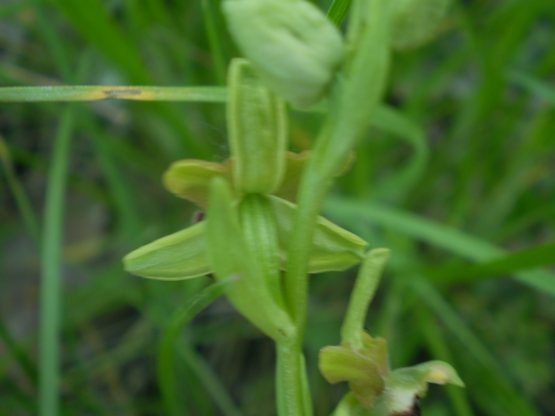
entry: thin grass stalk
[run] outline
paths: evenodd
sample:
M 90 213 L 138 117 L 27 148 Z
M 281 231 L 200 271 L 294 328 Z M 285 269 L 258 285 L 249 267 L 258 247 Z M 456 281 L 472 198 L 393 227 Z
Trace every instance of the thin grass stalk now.
M 62 261 L 62 238 L 64 210 L 64 201 L 71 139 L 74 122 L 74 111 L 73 107 L 67 107 L 62 113 L 58 131 L 56 135 L 48 178 L 48 184 L 44 217 L 44 229 L 41 242 L 40 328 L 39 353 L 40 364 L 39 381 L 39 415 L 44 416 L 55 416 L 59 414 L 60 360 L 60 341 Z

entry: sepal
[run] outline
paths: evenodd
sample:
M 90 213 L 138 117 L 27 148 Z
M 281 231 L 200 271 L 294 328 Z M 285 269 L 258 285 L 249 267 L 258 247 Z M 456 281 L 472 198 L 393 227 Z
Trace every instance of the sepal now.
M 125 270 L 130 273 L 144 277 L 161 280 L 182 280 L 202 276 L 211 272 L 206 253 L 206 246 L 204 233 L 205 223 L 199 223 L 190 227 L 159 239 L 135 250 L 125 256 L 123 260 Z

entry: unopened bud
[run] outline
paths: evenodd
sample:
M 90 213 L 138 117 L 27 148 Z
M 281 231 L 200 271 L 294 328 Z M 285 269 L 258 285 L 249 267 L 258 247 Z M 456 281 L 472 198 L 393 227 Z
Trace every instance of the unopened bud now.
M 330 20 L 315 6 L 305 0 L 226 0 L 222 7 L 231 33 L 246 58 L 251 61 L 256 70 L 272 90 L 296 106 L 303 107 L 316 103 L 324 96 L 331 81 L 343 58 L 344 48 L 342 36 Z

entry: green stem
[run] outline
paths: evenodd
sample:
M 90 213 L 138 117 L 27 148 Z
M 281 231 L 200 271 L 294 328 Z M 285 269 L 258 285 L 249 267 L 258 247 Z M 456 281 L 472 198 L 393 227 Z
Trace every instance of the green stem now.
M 361 335 L 364 328 L 364 324 L 368 308 L 377 288 L 382 270 L 389 256 L 389 250 L 382 248 L 372 250 L 368 253 L 358 274 L 356 282 L 352 292 L 347 313 L 341 329 L 341 337 L 343 343 L 349 343 L 353 348 L 357 349 L 362 348 L 362 340 Z
M 40 365 L 39 388 L 40 416 L 55 416 L 59 414 L 59 354 L 61 283 L 62 224 L 64 213 L 64 197 L 71 139 L 74 117 L 72 108 L 68 108 L 63 113 L 54 145 L 53 154 L 49 176 L 46 200 L 45 219 L 41 250 L 41 263 L 40 314 Z
M 278 416 L 309 416 L 311 413 L 306 404 L 311 402 L 306 384 L 304 383 L 305 377 L 301 359 L 301 353 L 294 338 L 291 342 L 287 341 L 276 344 L 277 354 L 276 377 L 276 389 Z
M 287 264 L 285 279 L 285 293 L 288 306 L 298 331 L 297 335 L 301 343 L 305 328 L 308 288 L 308 259 L 313 235 L 321 203 L 330 185 L 316 175 L 312 174 L 308 166 L 307 171 L 303 177 L 299 188 L 297 212 L 288 249 Z
M 296 327 L 296 332 L 289 345 L 278 345 L 278 396 L 284 399 L 278 401 L 280 415 L 293 416 L 301 415 L 308 416 L 312 414 L 310 392 L 307 385 L 305 370 L 300 361 L 302 351 L 307 312 L 308 290 L 308 259 L 319 210 L 324 197 L 331 183 L 315 173 L 309 166 L 302 179 L 299 191 L 298 208 L 288 250 L 288 259 L 285 278 L 285 295 L 288 307 Z

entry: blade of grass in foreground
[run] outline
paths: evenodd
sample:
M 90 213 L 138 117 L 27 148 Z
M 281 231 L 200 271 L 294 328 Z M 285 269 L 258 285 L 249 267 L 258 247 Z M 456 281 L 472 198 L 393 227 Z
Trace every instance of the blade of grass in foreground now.
M 510 274 L 519 271 L 555 265 L 555 241 L 521 250 L 499 258 L 483 263 L 473 265 L 463 264 L 450 265 L 427 273 L 428 277 L 437 282 L 471 282 L 480 280 Z
M 164 403 L 168 414 L 177 416 L 183 414 L 185 404 L 180 399 L 180 395 L 175 382 L 174 365 L 174 347 L 182 329 L 189 322 L 198 314 L 218 298 L 223 295 L 226 288 L 229 284 L 233 282 L 234 277 L 226 280 L 212 284 L 203 290 L 187 302 L 174 314 L 169 323 L 160 342 L 158 349 L 157 362 L 157 373 L 159 386 L 162 394 Z M 218 389 L 219 395 L 217 401 L 225 415 L 230 416 L 237 416 L 241 415 L 227 396 L 223 396 L 224 389 Z M 186 358 L 191 358 L 190 353 Z
M 9 149 L 2 136 L 0 136 L 0 164 L 3 165 L 7 183 L 13 195 L 26 227 L 37 247 L 38 247 L 39 237 L 39 229 L 38 222 L 30 201 L 21 184 L 18 179 L 14 169 Z
M 205 102 L 225 102 L 227 95 L 225 87 L 168 87 L 146 86 L 65 86 L 0 87 L 0 102 L 34 102 L 57 101 L 94 101 L 114 99 L 144 101 L 182 101 Z
M 223 37 L 219 29 L 222 25 L 217 20 L 218 15 L 216 11 L 219 5 L 212 0 L 201 0 L 202 9 L 202 13 L 207 36 L 217 80 L 219 84 L 225 84 L 226 76 L 226 62 L 221 41 L 220 41 Z
M 507 73 L 507 77 L 509 81 L 520 86 L 533 96 L 540 98 L 548 102 L 551 106 L 555 106 L 555 88 L 546 82 L 535 77 L 525 72 L 514 70 Z
M 43 234 L 41 244 L 41 275 L 40 298 L 40 362 L 39 385 L 39 398 L 40 416 L 57 416 L 59 412 L 59 385 L 60 381 L 59 366 L 60 307 L 61 303 L 61 268 L 62 246 L 62 228 L 64 213 L 64 201 L 71 137 L 74 124 L 74 111 L 73 107 L 68 107 L 62 113 L 58 131 L 56 135 L 49 171 Z
M 420 276 L 414 274 L 409 280 L 414 293 L 422 304 L 427 306 L 444 324 L 456 338 L 467 356 L 471 358 L 474 367 L 478 369 L 489 388 L 490 394 L 495 392 L 497 402 L 494 406 L 501 411 L 497 414 L 509 416 L 540 416 L 522 392 L 515 386 L 515 382 L 509 379 L 507 372 L 496 357 L 484 343 L 477 337 L 453 308 L 429 282 Z M 479 389 L 470 387 L 469 393 L 475 396 L 484 394 Z M 465 370 L 470 371 L 471 367 Z
M 328 210 L 338 217 L 350 218 L 355 217 L 368 221 L 423 241 L 435 246 L 452 252 L 462 257 L 478 262 L 494 260 L 506 254 L 503 250 L 493 244 L 465 233 L 449 226 L 443 225 L 401 210 L 372 203 L 349 199 L 330 198 L 326 206 Z M 517 280 L 537 290 L 555 297 L 555 276 L 550 272 L 543 270 L 513 272 Z
M 351 5 L 351 0 L 334 0 L 330 7 L 327 13 L 329 19 L 334 22 L 339 27 L 343 22 L 347 15 Z
M 429 312 L 424 309 L 419 308 L 416 313 L 424 337 L 434 357 L 448 362 L 453 363 L 453 357 L 444 336 L 439 327 Z M 473 414 L 471 406 L 468 400 L 466 391 L 462 389 L 451 386 L 447 386 L 447 393 L 452 403 L 454 413 L 459 416 L 472 416 Z

